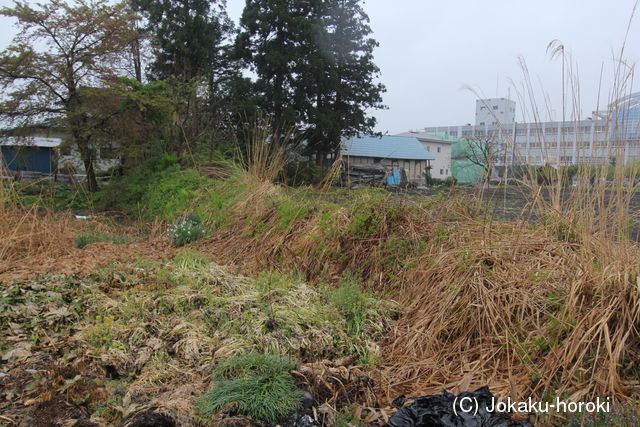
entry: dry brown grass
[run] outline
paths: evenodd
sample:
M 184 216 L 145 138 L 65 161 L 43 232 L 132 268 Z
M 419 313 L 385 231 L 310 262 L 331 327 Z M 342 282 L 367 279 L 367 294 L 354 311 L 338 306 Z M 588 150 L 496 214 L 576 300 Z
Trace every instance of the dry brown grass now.
M 132 236 L 141 234 L 136 227 L 116 227 L 100 218 L 89 220 L 77 219 L 67 212 L 53 212 L 42 208 L 37 205 L 24 206 L 11 185 L 0 181 L 0 280 L 9 281 L 26 279 L 35 275 L 45 273 L 89 274 L 99 266 L 104 265 L 114 259 L 124 259 L 138 253 L 143 253 L 153 258 L 161 257 L 170 249 L 166 239 L 157 232 L 157 226 L 153 227 L 149 240 L 141 237 L 140 241 L 120 245 L 104 242 L 94 243 L 82 249 L 75 248 L 73 244 L 75 237 L 89 229 L 100 232 L 116 232 Z
M 52 250 L 60 237 L 68 233 L 69 221 L 63 220 L 53 221 L 50 213 L 38 209 L 35 205 L 27 208 L 20 205 L 12 186 L 0 181 L 0 258 L 3 264 L 13 261 L 17 261 L 47 250 Z
M 274 182 L 281 174 L 287 162 L 287 147 L 293 139 L 293 135 L 294 129 L 291 128 L 285 131 L 279 130 L 273 133 L 273 128 L 271 120 L 265 117 L 258 117 L 247 130 L 245 136 L 246 153 L 239 152 L 242 166 L 254 180 L 265 182 Z
M 640 254 L 638 248 L 627 245 L 594 241 L 579 245 L 558 241 L 556 236 L 541 228 L 516 229 L 512 223 L 499 226 L 488 235 L 480 225 L 462 224 L 452 229 L 449 247 L 432 248 L 417 261 L 418 268 L 407 272 L 396 295 L 406 311 L 383 346 L 384 359 L 382 373 L 387 382 L 381 389 L 391 398 L 402 393 L 414 395 L 454 388 L 462 384 L 467 388 L 489 384 L 494 392 L 514 399 L 568 393 L 575 399 L 599 396 L 629 396 L 639 391 L 634 364 L 640 355 L 638 333 L 640 314 L 638 279 Z

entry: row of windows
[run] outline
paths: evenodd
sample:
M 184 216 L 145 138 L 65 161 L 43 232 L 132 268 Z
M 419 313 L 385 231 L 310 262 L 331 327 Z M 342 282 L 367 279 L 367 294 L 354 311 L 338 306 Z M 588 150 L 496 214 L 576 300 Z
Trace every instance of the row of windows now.
M 578 148 L 588 148 L 592 145 L 595 148 L 622 148 L 626 147 L 635 148 L 640 148 L 640 143 L 637 141 L 627 141 L 623 140 L 615 141 L 610 141 L 606 140 L 602 141 L 595 141 L 591 144 L 588 140 L 575 141 L 575 146 Z M 544 146 L 549 149 L 553 149 L 558 147 L 565 148 L 574 148 L 574 141 L 561 141 L 559 145 L 555 140 L 551 142 L 547 142 Z M 543 142 L 539 140 L 529 141 L 529 148 L 540 148 L 543 146 Z M 519 149 L 526 149 L 528 143 L 524 142 L 517 142 L 515 146 Z M 505 143 L 499 143 L 497 147 L 505 148 Z M 506 144 L 510 146 L 512 144 Z
M 483 105 L 484 106 L 480 106 L 480 110 L 482 111 L 487 109 L 487 107 Z M 492 108 L 492 110 L 498 110 L 498 105 L 493 105 Z M 511 112 L 515 112 L 515 108 L 514 107 L 510 107 L 509 110 Z
M 535 134 L 537 133 L 549 135 L 557 135 L 560 128 L 556 127 L 543 127 L 535 126 L 528 129 L 525 127 L 517 127 L 515 132 L 516 136 L 522 136 L 527 135 L 527 130 L 531 134 Z M 561 128 L 563 134 L 569 134 L 579 133 L 591 135 L 592 126 L 569 127 L 568 126 Z M 461 131 L 460 135 L 461 137 L 472 136 L 485 136 L 485 129 L 466 129 Z M 603 134 L 607 132 L 606 126 L 600 125 L 594 127 L 594 132 L 597 134 Z M 452 129 L 447 130 L 449 131 L 441 130 L 451 136 L 458 137 L 458 130 Z M 501 132 L 504 135 L 511 135 L 511 129 L 502 129 Z M 490 124 L 496 126 L 499 124 L 495 121 Z M 484 126 L 486 122 L 480 122 L 479 126 Z

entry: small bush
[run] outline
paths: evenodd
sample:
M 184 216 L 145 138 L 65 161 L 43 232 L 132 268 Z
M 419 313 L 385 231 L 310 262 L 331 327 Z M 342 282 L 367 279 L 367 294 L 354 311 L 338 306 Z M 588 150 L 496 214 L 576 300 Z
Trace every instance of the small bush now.
M 169 230 L 172 243 L 177 247 L 180 247 L 184 245 L 195 241 L 206 234 L 206 229 L 201 220 L 200 217 L 194 214 L 189 214 L 171 225 Z
M 220 411 L 227 409 L 251 417 L 255 420 L 271 423 L 275 423 L 283 419 L 301 406 L 302 398 L 302 391 L 296 388 L 294 380 L 289 372 L 297 367 L 290 359 L 275 355 L 249 354 L 250 355 L 232 357 L 220 363 L 214 371 L 215 386 L 200 399 L 199 407 L 204 416 L 211 417 Z
M 99 242 L 110 242 L 114 244 L 118 244 L 127 243 L 130 239 L 126 236 L 111 235 L 106 233 L 87 232 L 77 236 L 74 240 L 74 246 L 78 248 L 82 248 L 89 244 Z
M 203 181 L 198 173 L 195 169 L 185 169 L 181 170 L 176 167 L 168 169 L 157 175 L 154 185 L 150 185 L 147 189 L 141 200 L 141 205 L 144 206 L 145 216 L 149 218 L 160 217 L 171 221 L 184 212 L 190 202 L 196 198 L 199 194 Z

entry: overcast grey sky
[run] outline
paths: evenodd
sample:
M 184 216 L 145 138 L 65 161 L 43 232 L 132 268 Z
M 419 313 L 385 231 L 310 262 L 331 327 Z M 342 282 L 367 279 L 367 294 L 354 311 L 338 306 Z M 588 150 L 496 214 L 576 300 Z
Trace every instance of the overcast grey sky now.
M 381 80 L 389 89 L 383 98 L 389 110 L 373 112 L 378 119 L 378 131 L 394 133 L 427 126 L 457 125 L 474 122 L 475 95 L 464 87 L 469 85 L 487 97 L 509 95 L 510 81 L 521 82 L 523 75 L 518 63 L 518 55 L 525 59 L 536 86 L 541 82 L 549 96 L 557 119 L 561 113 L 561 70 L 559 61 L 550 59 L 545 50 L 550 40 L 559 39 L 575 59 L 579 70 L 582 116 L 587 117 L 596 106 L 601 67 L 604 63 L 603 90 L 609 87 L 614 66 L 613 57 L 621 47 L 635 0 L 439 0 L 367 0 L 364 7 L 370 18 L 374 37 L 381 43 L 375 54 L 375 60 L 382 72 Z M 640 16 L 636 16 L 630 31 L 625 58 L 634 64 L 640 57 Z M 0 20 L 0 46 L 4 48 L 16 32 L 7 18 Z M 245 0 L 227 0 L 229 17 L 238 22 Z M 11 4 L 10 0 L 0 0 L 2 6 Z M 513 88 L 510 97 L 517 99 Z

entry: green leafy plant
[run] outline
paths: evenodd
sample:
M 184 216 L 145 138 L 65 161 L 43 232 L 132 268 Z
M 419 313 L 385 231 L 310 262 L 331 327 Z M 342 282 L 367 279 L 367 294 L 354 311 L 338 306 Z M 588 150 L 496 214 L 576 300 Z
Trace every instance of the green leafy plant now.
M 123 344 L 115 338 L 116 334 L 115 330 L 116 320 L 113 316 L 107 316 L 97 315 L 96 318 L 95 323 L 89 326 L 84 332 L 88 342 L 96 348 L 115 348 L 124 349 Z
M 174 246 L 179 247 L 186 245 L 185 244 L 193 242 L 205 235 L 206 229 L 201 220 L 200 217 L 194 214 L 189 214 L 172 224 L 169 228 L 170 237 Z
M 247 354 L 249 355 L 231 357 L 220 363 L 216 368 L 214 373 L 215 381 L 214 387 L 199 400 L 199 408 L 203 415 L 211 417 L 222 410 L 228 409 L 264 422 L 274 423 L 279 421 L 300 407 L 302 400 L 302 391 L 296 388 L 295 383 L 290 371 L 296 368 L 296 364 L 290 359 L 276 355 L 268 354 Z

